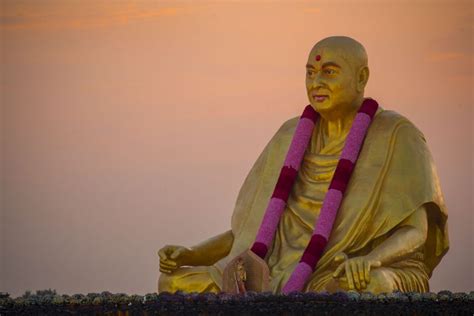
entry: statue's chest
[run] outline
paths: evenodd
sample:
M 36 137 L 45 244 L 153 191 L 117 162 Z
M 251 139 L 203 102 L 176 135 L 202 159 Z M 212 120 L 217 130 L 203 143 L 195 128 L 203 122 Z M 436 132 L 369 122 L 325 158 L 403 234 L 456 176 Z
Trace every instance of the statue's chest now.
M 296 219 L 295 223 L 299 223 L 312 231 L 315 222 L 319 214 L 331 180 L 336 168 L 339 156 L 325 156 L 310 154 L 306 154 L 289 198 L 285 215 L 288 219 L 292 218 Z

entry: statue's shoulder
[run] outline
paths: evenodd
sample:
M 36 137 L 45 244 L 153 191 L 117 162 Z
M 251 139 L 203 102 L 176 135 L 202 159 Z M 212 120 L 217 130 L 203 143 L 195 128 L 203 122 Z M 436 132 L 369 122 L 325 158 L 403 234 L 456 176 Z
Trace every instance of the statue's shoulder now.
M 422 133 L 409 119 L 393 110 L 387 110 L 381 109 L 381 111 L 376 113 L 372 123 L 374 131 L 383 131 L 390 132 L 396 130 L 399 137 L 409 137 L 415 134 L 420 135 L 423 139 L 424 137 Z
M 298 116 L 299 117 L 294 117 L 284 122 L 279 128 L 273 136 L 270 141 L 268 145 L 269 148 L 280 148 L 285 147 L 285 144 L 289 144 L 295 131 L 300 117 Z
M 300 118 L 299 116 L 296 116 L 284 122 L 279 129 L 276 134 L 279 135 L 289 135 L 287 134 L 293 135 Z
M 376 113 L 375 117 L 374 118 L 373 123 L 381 124 L 385 124 L 388 126 L 396 125 L 401 123 L 405 123 L 406 122 L 411 123 L 407 118 L 400 114 L 395 111 L 391 110 L 380 109 L 380 111 Z

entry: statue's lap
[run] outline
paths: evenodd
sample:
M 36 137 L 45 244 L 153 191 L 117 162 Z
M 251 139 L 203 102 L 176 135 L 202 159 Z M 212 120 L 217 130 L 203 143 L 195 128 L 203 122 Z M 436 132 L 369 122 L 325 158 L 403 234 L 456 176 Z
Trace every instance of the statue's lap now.
M 364 291 L 369 291 L 374 293 L 391 292 L 398 290 L 404 292 L 414 291 L 419 292 L 426 292 L 429 290 L 428 283 L 428 275 L 422 269 L 413 266 L 401 268 L 404 262 L 400 262 L 394 267 L 382 267 L 371 270 L 371 281 Z M 159 292 L 168 292 L 173 293 L 177 291 L 205 293 L 206 292 L 212 292 L 216 293 L 220 291 L 219 287 L 212 279 L 208 271 L 208 267 L 202 266 L 196 267 L 183 267 L 176 270 L 170 274 L 161 274 L 158 286 Z M 345 291 L 349 290 L 348 285 L 344 283 L 340 283 L 335 279 L 331 279 L 322 290 L 330 292 Z M 308 289 L 312 288 L 310 283 Z

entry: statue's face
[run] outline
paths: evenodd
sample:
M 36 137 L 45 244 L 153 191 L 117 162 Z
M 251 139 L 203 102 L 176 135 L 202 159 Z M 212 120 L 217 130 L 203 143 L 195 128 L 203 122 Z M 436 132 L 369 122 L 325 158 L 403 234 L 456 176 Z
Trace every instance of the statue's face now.
M 307 94 L 310 102 L 314 109 L 321 113 L 327 112 L 342 111 L 349 108 L 357 98 L 358 94 L 356 87 L 356 74 L 351 64 L 350 57 L 348 54 L 344 54 L 339 50 L 323 47 L 319 48 L 315 47 L 311 52 L 309 56 L 306 68 L 306 82 Z

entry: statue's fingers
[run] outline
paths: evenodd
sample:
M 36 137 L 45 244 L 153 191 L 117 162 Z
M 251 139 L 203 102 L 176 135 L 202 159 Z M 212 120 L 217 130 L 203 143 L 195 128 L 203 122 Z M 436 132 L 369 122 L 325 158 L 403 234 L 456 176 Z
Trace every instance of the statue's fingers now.
M 358 274 L 361 287 L 361 289 L 365 289 L 366 287 L 365 275 L 364 270 L 364 264 L 365 260 L 359 260 L 357 263 Z
M 160 259 L 160 263 L 164 263 L 164 264 L 176 266 L 177 264 L 174 260 L 170 259 Z
M 169 269 L 174 268 L 172 269 L 177 268 L 176 264 L 173 263 L 160 261 L 160 266 L 162 266 L 166 268 L 171 268 Z
M 162 259 L 166 259 L 167 257 L 166 252 L 166 248 L 163 248 L 159 250 L 158 253 L 159 257 Z
M 351 260 L 350 267 L 353 275 L 354 283 L 357 289 L 359 290 L 361 286 L 360 287 L 360 282 L 359 277 L 357 263 L 353 260 L 352 262 Z
M 340 264 L 333 274 L 334 279 L 335 278 L 339 277 L 341 273 L 343 270 L 344 268 L 345 270 L 345 263 L 341 263 L 343 264 Z
M 160 268 L 168 271 L 173 271 L 179 268 L 178 267 L 177 265 L 171 265 L 166 263 L 160 262 Z
M 356 287 L 354 285 L 354 281 L 353 274 L 352 273 L 350 264 L 346 261 L 347 262 L 344 262 L 346 274 L 347 280 L 349 287 L 350 290 L 352 290 Z
M 370 263 L 365 261 L 364 266 L 364 271 L 366 283 L 370 283 Z
M 172 272 L 171 270 L 165 269 L 160 267 L 159 271 L 163 273 L 164 273 L 168 274 Z
M 164 258 L 165 259 L 169 258 L 172 253 L 177 249 L 178 249 L 179 246 L 169 245 L 167 245 L 160 249 L 159 254 L 161 253 L 160 257 Z

